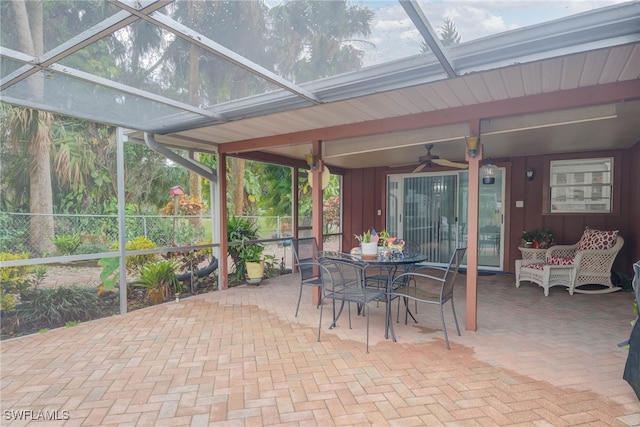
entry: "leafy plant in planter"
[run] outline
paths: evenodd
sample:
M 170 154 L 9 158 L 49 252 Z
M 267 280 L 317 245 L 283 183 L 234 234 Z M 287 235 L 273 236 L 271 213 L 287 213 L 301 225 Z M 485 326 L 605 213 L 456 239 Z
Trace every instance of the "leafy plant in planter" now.
M 264 256 L 263 258 L 264 246 L 261 244 L 243 244 L 240 248 L 239 254 L 241 262 L 243 263 L 247 278 L 247 282 L 256 284 L 260 282 L 264 275 Z
M 536 229 L 532 231 L 523 231 L 521 238 L 521 242 L 520 246 L 523 247 L 546 249 L 554 245 L 556 241 L 554 236 L 551 230 L 545 229 Z
M 258 237 L 258 228 L 249 219 L 233 216 L 227 220 L 227 241 L 234 244 L 230 244 L 228 248 L 228 253 L 233 262 L 234 273 L 233 274 L 233 281 L 238 283 L 244 280 L 246 273 L 246 267 L 244 259 L 241 258 L 241 252 L 246 244 L 236 244 L 250 240 L 256 240 Z

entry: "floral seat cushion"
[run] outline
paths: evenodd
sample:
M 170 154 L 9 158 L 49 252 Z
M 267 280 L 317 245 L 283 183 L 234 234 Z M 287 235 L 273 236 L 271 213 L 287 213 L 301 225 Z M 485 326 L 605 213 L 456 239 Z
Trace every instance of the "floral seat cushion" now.
M 572 258 L 559 257 L 555 256 L 551 256 L 546 259 L 544 264 L 541 263 L 529 264 L 524 267 L 531 268 L 541 270 L 543 270 L 545 265 L 554 265 L 565 266 L 574 264 L 574 259 Z
M 611 249 L 615 244 L 619 230 L 603 231 L 586 227 L 584 232 L 578 244 L 577 251 L 588 250 L 602 250 Z

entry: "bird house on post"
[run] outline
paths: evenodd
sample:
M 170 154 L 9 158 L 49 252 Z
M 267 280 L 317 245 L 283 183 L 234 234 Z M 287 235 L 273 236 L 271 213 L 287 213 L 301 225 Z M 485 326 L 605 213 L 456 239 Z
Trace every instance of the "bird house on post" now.
M 177 196 L 184 195 L 184 191 L 182 187 L 180 186 L 174 186 L 169 189 L 169 192 L 171 196 Z

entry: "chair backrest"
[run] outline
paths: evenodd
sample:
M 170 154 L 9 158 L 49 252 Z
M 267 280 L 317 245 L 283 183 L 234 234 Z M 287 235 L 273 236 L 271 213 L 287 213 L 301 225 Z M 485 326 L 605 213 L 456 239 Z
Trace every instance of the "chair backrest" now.
M 321 257 L 319 261 L 323 268 L 322 272 L 323 288 L 325 295 L 330 295 L 334 298 L 339 299 L 339 295 L 345 295 L 357 293 L 361 293 L 364 286 L 364 272 L 368 264 L 356 259 L 341 259 Z
M 463 247 L 461 248 L 457 248 L 452 255 L 448 266 L 443 277 L 444 283 L 441 293 L 441 299 L 442 301 L 446 300 L 451 297 L 452 297 L 453 293 L 454 284 L 458 274 L 460 266 L 464 257 L 466 253 L 467 247 Z
M 318 254 L 319 252 L 317 243 L 315 237 L 306 238 L 294 239 L 292 243 L 292 251 L 294 255 L 295 263 L 300 272 L 302 281 L 314 278 L 318 276 L 317 268 L 314 269 L 314 264 L 318 262 Z
M 609 273 L 612 267 L 618 253 L 624 244 L 624 240 L 621 236 L 617 236 L 614 244 L 611 248 L 593 251 L 593 250 L 576 251 L 575 264 L 578 269 L 578 274 L 586 272 L 598 272 Z

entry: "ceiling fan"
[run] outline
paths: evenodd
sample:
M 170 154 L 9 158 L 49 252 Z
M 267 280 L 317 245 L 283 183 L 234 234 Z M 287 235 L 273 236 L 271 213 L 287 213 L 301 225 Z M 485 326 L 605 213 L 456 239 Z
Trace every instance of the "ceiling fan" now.
M 425 167 L 432 167 L 434 164 L 447 167 L 465 169 L 469 166 L 465 163 L 460 163 L 451 161 L 446 159 L 442 159 L 437 155 L 431 154 L 431 149 L 433 148 L 433 144 L 428 144 L 424 146 L 427 150 L 427 154 L 419 158 L 420 165 L 411 173 L 415 173 L 421 171 Z

